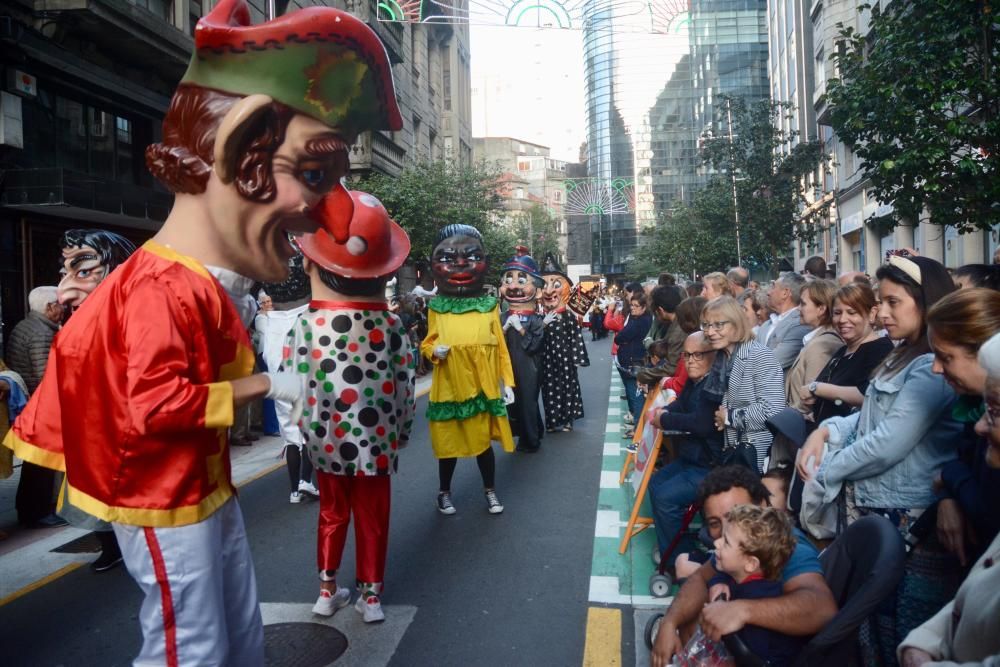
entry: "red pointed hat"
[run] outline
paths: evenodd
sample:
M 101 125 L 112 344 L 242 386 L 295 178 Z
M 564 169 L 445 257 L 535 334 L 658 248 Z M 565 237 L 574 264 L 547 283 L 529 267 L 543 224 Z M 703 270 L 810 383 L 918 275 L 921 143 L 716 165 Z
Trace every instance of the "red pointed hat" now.
M 375 278 L 392 274 L 402 265 L 409 253 L 411 245 L 408 235 L 390 216 L 379 200 L 370 194 L 353 190 L 349 194 L 353 202 L 353 214 L 347 230 L 334 230 L 333 234 L 327 231 L 326 217 L 337 217 L 337 211 L 343 210 L 343 202 L 338 202 L 336 196 L 324 197 L 314 215 L 323 227 L 318 232 L 297 237 L 297 242 L 304 255 L 323 268 L 338 275 L 350 278 Z M 344 241 L 338 241 L 334 234 L 343 237 Z
M 250 13 L 246 0 L 220 0 L 211 12 L 198 21 L 195 34 L 196 51 L 181 82 L 239 95 L 264 94 L 334 128 L 356 133 L 368 130 L 402 130 L 402 119 L 395 97 L 391 69 L 385 47 L 371 28 L 351 14 L 329 7 L 314 7 L 298 10 L 258 25 L 251 25 Z

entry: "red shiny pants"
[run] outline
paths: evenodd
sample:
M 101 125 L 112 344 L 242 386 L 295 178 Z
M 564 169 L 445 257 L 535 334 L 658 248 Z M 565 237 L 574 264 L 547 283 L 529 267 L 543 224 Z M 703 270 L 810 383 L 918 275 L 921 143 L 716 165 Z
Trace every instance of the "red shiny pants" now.
M 334 571 L 339 569 L 352 513 L 354 517 L 356 551 L 356 578 L 359 583 L 379 584 L 383 581 L 387 550 L 390 507 L 390 476 L 355 477 L 329 474 L 316 470 L 316 476 L 320 497 L 318 540 L 318 570 Z

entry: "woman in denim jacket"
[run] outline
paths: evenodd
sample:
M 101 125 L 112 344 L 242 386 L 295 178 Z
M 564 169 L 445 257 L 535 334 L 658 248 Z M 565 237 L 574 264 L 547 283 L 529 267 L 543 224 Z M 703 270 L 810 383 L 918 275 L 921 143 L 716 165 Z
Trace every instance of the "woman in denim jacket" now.
M 943 265 L 929 258 L 893 256 L 877 273 L 880 295 L 879 315 L 891 339 L 899 341 L 899 345 L 874 372 L 859 413 L 825 419 L 805 443 L 798 464 L 799 475 L 808 480 L 814 474 L 825 490 L 825 500 L 833 503 L 842 492 L 848 523 L 869 513 L 888 517 L 899 529 L 910 549 L 903 577 L 892 606 L 870 618 L 862 635 L 865 664 L 895 664 L 895 647 L 909 631 L 926 620 L 953 595 L 961 579 L 959 563 L 938 543 L 930 516 L 920 517 L 937 500 L 932 481 L 944 464 L 956 457 L 956 440 L 961 428 L 950 416 L 956 393 L 932 369 L 933 358 L 927 339 L 926 312 L 937 301 L 955 288 Z M 819 469 L 810 468 L 809 458 L 814 457 Z

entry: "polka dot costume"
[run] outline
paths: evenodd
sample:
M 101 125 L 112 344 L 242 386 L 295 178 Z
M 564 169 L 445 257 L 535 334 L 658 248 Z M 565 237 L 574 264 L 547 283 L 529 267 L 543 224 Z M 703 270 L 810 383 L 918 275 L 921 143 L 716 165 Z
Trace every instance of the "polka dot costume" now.
M 379 303 L 312 301 L 289 333 L 283 353 L 284 372 L 296 372 L 306 377 L 306 401 L 300 426 L 303 434 L 305 448 L 317 470 L 337 475 L 358 476 L 388 475 L 397 470 L 398 449 L 407 443 L 414 413 L 415 359 L 401 320 Z

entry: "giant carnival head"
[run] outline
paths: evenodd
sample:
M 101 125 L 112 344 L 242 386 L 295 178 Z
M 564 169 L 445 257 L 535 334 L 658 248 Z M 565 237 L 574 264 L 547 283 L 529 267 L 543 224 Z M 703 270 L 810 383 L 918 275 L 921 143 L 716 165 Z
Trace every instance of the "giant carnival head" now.
M 545 283 L 541 295 L 541 302 L 543 309 L 547 312 L 555 311 L 566 306 L 569 299 L 573 283 L 567 274 L 560 267 L 557 259 L 551 253 L 547 253 L 543 263 L 541 275 Z
M 503 267 L 499 291 L 501 298 L 508 302 L 512 309 L 533 309 L 537 298 L 545 282 L 540 274 L 536 261 L 529 255 L 517 255 L 509 260 Z
M 123 263 L 136 249 L 135 245 L 129 240 L 115 233 L 94 229 L 74 229 L 65 232 L 60 242 L 62 255 L 61 278 L 57 288 L 57 299 L 59 303 L 72 309 L 79 307 L 87 296 L 119 265 Z
M 315 299 L 323 286 L 337 295 L 369 297 L 383 295 L 387 280 L 406 261 L 411 245 L 408 235 L 390 216 L 380 201 L 370 194 L 352 190 L 349 194 L 353 204 L 353 214 L 348 226 L 349 236 L 347 243 L 339 244 L 324 228 L 315 233 L 299 235 L 296 241 L 306 259 L 306 272 L 313 277 L 313 266 L 317 269 L 315 273 L 322 287 L 312 291 Z M 339 215 L 336 202 L 325 200 L 318 212 L 318 218 L 323 222 L 327 216 Z
M 481 233 L 474 227 L 462 224 L 450 224 L 438 231 L 431 257 L 431 271 L 440 294 L 455 297 L 473 297 L 482 295 L 488 266 L 488 260 Z
M 348 149 L 362 131 L 403 129 L 386 50 L 372 29 L 352 15 L 330 7 L 311 7 L 253 26 L 246 0 L 221 0 L 198 23 L 195 34 L 195 52 L 164 119 L 162 141 L 147 148 L 146 159 L 149 170 L 175 193 L 175 210 L 193 213 L 205 222 L 198 229 L 225 267 L 260 281 L 279 282 L 288 274 L 287 262 L 295 253 L 290 238 L 322 229 L 338 244 L 348 245 L 354 202 L 341 181 L 349 172 Z M 321 222 L 317 210 L 327 212 Z

